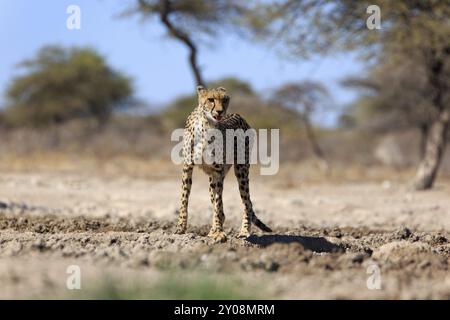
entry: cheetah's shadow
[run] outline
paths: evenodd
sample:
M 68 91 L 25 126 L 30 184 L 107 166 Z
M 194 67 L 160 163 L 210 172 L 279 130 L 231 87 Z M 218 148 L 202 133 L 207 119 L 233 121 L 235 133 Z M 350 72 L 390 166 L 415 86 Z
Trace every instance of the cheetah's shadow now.
M 273 234 L 271 235 L 252 235 L 246 239 L 248 242 L 264 247 L 277 243 L 285 244 L 294 243 L 298 243 L 302 245 L 305 249 L 320 253 L 324 252 L 328 253 L 333 252 L 341 252 L 345 251 L 344 247 L 326 240 L 324 237 L 319 237 L 301 236 L 293 235 Z

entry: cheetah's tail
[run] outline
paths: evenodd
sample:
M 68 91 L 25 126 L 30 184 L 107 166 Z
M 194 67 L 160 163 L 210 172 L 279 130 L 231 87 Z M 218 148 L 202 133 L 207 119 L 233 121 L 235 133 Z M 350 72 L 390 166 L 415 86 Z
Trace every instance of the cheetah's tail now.
M 255 213 L 253 213 L 252 220 L 253 223 L 261 230 L 265 232 L 272 232 L 272 229 L 270 228 L 266 225 L 260 220 L 257 217 Z

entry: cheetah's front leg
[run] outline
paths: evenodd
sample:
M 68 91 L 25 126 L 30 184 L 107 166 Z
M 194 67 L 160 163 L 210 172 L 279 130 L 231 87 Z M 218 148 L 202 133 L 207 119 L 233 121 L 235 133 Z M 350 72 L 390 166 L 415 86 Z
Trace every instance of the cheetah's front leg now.
M 223 210 L 223 200 L 222 202 L 223 186 L 224 176 L 223 172 L 218 172 L 210 175 L 209 181 L 210 183 L 209 189 L 210 193 L 211 201 L 213 205 L 214 212 L 213 223 L 210 231 L 208 235 L 210 237 L 216 242 L 223 242 L 227 240 L 226 235 L 223 229 L 223 225 L 225 218 Z
M 188 202 L 192 184 L 192 180 L 193 164 L 184 164 L 183 168 L 182 179 L 182 191 L 180 207 L 178 220 L 177 227 L 175 233 L 180 234 L 184 233 L 186 231 L 188 214 Z

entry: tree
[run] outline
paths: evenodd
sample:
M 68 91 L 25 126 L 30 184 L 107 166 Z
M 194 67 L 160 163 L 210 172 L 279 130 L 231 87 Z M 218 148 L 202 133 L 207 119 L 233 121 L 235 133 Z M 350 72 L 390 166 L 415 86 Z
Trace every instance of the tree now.
M 420 147 L 420 160 L 425 157 L 426 146 L 429 130 L 437 115 L 431 107 L 433 103 L 430 93 L 432 89 L 428 82 L 425 68 L 410 58 L 405 57 L 400 61 L 386 57 L 375 66 L 366 77 L 349 78 L 342 82 L 346 86 L 356 88 L 361 90 L 362 95 L 349 111 L 355 114 L 364 125 L 375 131 L 392 131 L 413 128 L 419 131 L 421 136 Z
M 251 85 L 247 82 L 238 78 L 232 77 L 227 77 L 214 81 L 212 81 L 208 83 L 208 87 L 212 88 L 217 87 L 223 87 L 227 89 L 227 92 L 233 96 L 236 95 L 242 95 L 253 96 L 255 93 Z
M 297 83 L 288 83 L 277 89 L 272 98 L 277 103 L 286 108 L 296 111 L 299 115 L 306 132 L 307 140 L 309 141 L 312 152 L 317 159 L 320 166 L 324 171 L 328 170 L 329 166 L 324 154 L 316 138 L 311 121 L 312 115 L 322 105 L 326 103 L 329 96 L 327 89 L 319 83 L 308 81 Z
M 198 59 L 198 43 L 204 38 L 214 39 L 223 28 L 237 27 L 237 19 L 244 11 L 244 7 L 241 1 L 234 0 L 137 0 L 137 5 L 125 12 L 125 15 L 133 15 L 137 14 L 146 19 L 157 17 L 161 23 L 165 26 L 169 36 L 179 41 L 186 46 L 189 51 L 189 63 L 197 85 L 206 85 L 200 69 Z
M 424 68 L 431 103 L 427 109 L 433 120 L 429 127 L 426 140 L 425 154 L 418 168 L 414 182 L 414 187 L 419 190 L 431 188 L 435 180 L 445 148 L 450 120 L 450 110 L 448 100 L 448 83 L 445 79 L 449 72 L 450 40 L 450 7 L 448 1 L 436 0 L 423 1 L 419 0 L 363 0 L 359 1 L 347 0 L 285 0 L 260 3 L 255 7 L 253 16 L 249 19 L 250 25 L 258 35 L 269 36 L 277 35 L 290 50 L 292 54 L 306 56 L 313 52 L 326 53 L 332 50 L 357 50 L 362 55 L 375 61 L 384 53 L 401 63 L 405 59 L 411 59 Z M 381 10 L 382 24 L 381 30 L 370 30 L 366 27 L 367 9 L 370 5 L 378 5 Z
M 16 77 L 7 89 L 9 104 L 5 112 L 5 118 L 11 125 L 26 125 L 43 126 L 51 124 L 58 124 L 75 118 L 94 117 L 100 125 L 106 121 L 114 110 L 124 106 L 132 93 L 132 87 L 130 79 L 108 66 L 101 55 L 92 49 L 76 48 L 64 48 L 57 46 L 46 46 L 39 50 L 35 58 L 24 61 L 20 65 L 24 70 L 23 75 Z

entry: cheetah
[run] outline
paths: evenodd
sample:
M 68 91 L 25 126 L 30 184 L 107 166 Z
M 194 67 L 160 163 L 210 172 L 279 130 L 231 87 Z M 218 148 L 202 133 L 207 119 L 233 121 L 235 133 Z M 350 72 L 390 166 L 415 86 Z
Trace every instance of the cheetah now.
M 227 129 L 244 130 L 251 129 L 248 123 L 238 114 L 226 114 L 230 99 L 230 97 L 224 88 L 207 89 L 202 86 L 197 86 L 198 105 L 191 113 L 187 119 L 183 137 L 183 156 L 182 189 L 179 214 L 176 233 L 181 234 L 186 231 L 188 215 L 188 202 L 192 184 L 192 175 L 194 166 L 199 166 L 209 177 L 209 187 L 210 199 L 214 210 L 213 223 L 208 235 L 216 242 L 223 242 L 228 240 L 223 228 L 225 217 L 223 210 L 222 196 L 224 179 L 230 168 L 234 165 L 234 172 L 238 181 L 240 194 L 244 207 L 242 222 L 239 237 L 246 238 L 251 235 L 251 223 L 255 224 L 260 230 L 267 232 L 273 231 L 257 218 L 254 212 L 249 191 L 249 170 L 250 164 L 249 151 L 251 144 L 250 139 L 245 139 L 245 145 L 239 143 L 235 140 L 231 141 L 234 149 L 234 161 L 225 161 L 226 150 L 225 143 L 221 144 L 223 148 L 223 161 L 214 161 L 209 164 L 205 161 L 196 161 L 205 159 L 205 148 L 215 139 L 208 139 L 208 129 L 218 129 L 225 141 Z M 245 148 L 245 161 L 237 161 L 237 151 L 241 148 Z

